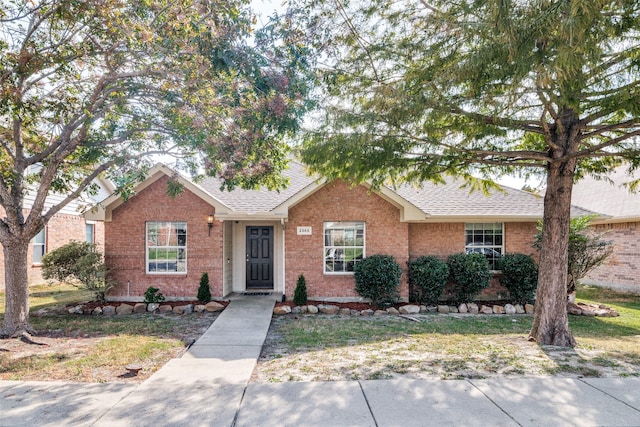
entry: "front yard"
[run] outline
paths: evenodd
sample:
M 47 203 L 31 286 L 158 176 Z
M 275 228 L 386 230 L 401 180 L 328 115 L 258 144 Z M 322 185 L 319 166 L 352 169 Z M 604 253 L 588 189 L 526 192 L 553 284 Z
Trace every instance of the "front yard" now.
M 274 319 L 253 380 L 258 382 L 311 381 L 398 378 L 482 378 L 500 376 L 640 376 L 640 297 L 596 288 L 581 287 L 578 294 L 581 301 L 604 303 L 619 311 L 620 318 L 570 317 L 571 327 L 578 341 L 578 348 L 568 349 L 540 346 L 526 340 L 532 321 L 532 316 L 433 314 L 414 316 L 420 322 L 415 322 L 394 316 L 369 317 L 281 316 Z
M 39 334 L 32 339 L 38 344 L 28 343 L 18 339 L 0 340 L 0 380 L 55 380 L 89 382 L 141 382 L 172 358 L 177 357 L 210 326 L 218 314 L 209 312 L 186 315 L 137 314 L 122 316 L 95 316 L 68 314 L 63 305 L 91 300 L 92 295 L 67 285 L 43 285 L 30 288 L 31 322 Z M 142 369 L 137 376 L 131 376 L 124 367 L 133 363 L 142 365 Z M 0 320 L 4 312 L 4 294 L 0 293 Z
M 526 315 L 492 315 L 432 314 L 414 315 L 418 322 L 395 316 L 368 317 L 317 315 L 296 315 L 274 316 L 253 380 L 257 382 L 310 381 L 397 378 L 479 378 L 501 376 L 640 376 L 640 297 L 596 288 L 581 287 L 577 295 L 582 301 L 604 303 L 618 311 L 621 317 L 570 317 L 571 325 L 578 342 L 577 349 L 541 347 L 526 340 L 533 317 Z M 203 333 L 216 318 L 217 313 L 196 313 L 188 315 L 137 314 L 122 316 L 69 315 L 63 305 L 89 300 L 91 295 L 68 286 L 39 286 L 31 289 L 32 323 L 39 332 L 32 344 L 19 340 L 0 340 L 0 379 L 23 380 L 56 380 L 98 382 L 142 381 L 170 359 L 179 356 L 187 346 Z M 140 363 L 143 368 L 138 376 L 129 376 L 125 368 L 130 363 Z M 4 295 L 0 293 L 0 319 L 4 309 Z

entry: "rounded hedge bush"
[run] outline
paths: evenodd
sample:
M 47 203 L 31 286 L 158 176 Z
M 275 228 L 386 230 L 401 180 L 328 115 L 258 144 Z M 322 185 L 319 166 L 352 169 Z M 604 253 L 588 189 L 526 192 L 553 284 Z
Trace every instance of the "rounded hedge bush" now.
M 422 256 L 415 260 L 408 262 L 408 278 L 410 287 L 412 291 L 412 299 L 417 302 L 434 304 L 438 302 L 444 290 L 449 274 L 449 268 L 445 262 L 433 256 Z
M 532 257 L 528 255 L 514 253 L 516 254 L 507 254 L 502 257 L 499 264 L 502 274 L 499 280 L 501 285 L 505 287 L 509 292 L 511 297 L 515 302 L 523 304 L 534 300 L 538 278 L 538 267 Z
M 491 276 L 489 263 L 483 254 L 475 253 L 461 253 L 448 256 L 447 263 L 450 271 L 450 275 L 454 283 L 452 288 L 456 301 L 461 302 L 472 302 L 477 294 L 488 286 Z
M 402 271 L 401 267 L 391 255 L 372 255 L 355 264 L 354 270 L 355 286 L 355 291 L 364 298 L 369 298 L 374 305 L 379 306 L 384 303 L 393 303 L 397 301 L 399 297 L 399 289 Z

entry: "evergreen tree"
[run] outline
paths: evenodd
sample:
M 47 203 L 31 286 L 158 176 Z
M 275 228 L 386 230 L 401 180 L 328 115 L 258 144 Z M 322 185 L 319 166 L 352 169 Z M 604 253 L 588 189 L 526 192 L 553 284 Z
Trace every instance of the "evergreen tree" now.
M 211 301 L 211 294 L 209 280 L 208 273 L 204 272 L 201 276 L 197 296 L 198 301 L 203 303 L 207 303 Z
M 306 305 L 308 300 L 307 294 L 306 281 L 304 275 L 300 274 L 297 280 L 296 287 L 294 291 L 294 295 L 293 300 L 296 305 Z

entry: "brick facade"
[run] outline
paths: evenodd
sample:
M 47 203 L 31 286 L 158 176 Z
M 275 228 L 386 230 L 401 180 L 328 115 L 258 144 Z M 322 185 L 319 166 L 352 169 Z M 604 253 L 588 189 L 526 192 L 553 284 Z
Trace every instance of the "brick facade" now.
M 640 222 L 620 222 L 622 223 L 599 224 L 592 227 L 596 234 L 602 235 L 602 239 L 610 241 L 614 244 L 614 250 L 612 255 L 606 260 L 604 264 L 594 270 L 587 276 L 585 281 L 605 285 L 628 287 L 631 289 L 640 289 L 640 266 L 638 262 L 640 258 Z
M 124 203 L 113 210 L 111 221 L 106 223 L 105 256 L 118 285 L 109 296 L 114 299 L 141 299 L 149 285 L 158 288 L 166 297 L 174 299 L 194 299 L 202 272 L 208 272 L 213 297 L 224 297 L 223 280 L 223 267 L 232 263 L 226 262 L 223 250 L 223 238 L 230 239 L 231 227 L 227 226 L 226 237 L 220 223 L 216 223 L 209 237 L 206 216 L 214 213 L 214 208 L 189 190 L 174 199 L 166 195 L 167 177 L 163 176 Z M 400 209 L 377 194 L 362 186 L 353 187 L 338 181 L 324 186 L 289 208 L 284 235 L 284 285 L 287 297 L 292 298 L 298 275 L 305 274 L 308 295 L 310 299 L 345 300 L 358 299 L 352 274 L 328 274 L 324 272 L 324 221 L 356 221 L 365 223 L 365 255 L 384 254 L 392 255 L 403 269 L 400 292 L 402 298 L 408 299 L 407 261 L 423 255 L 434 255 L 444 259 L 451 254 L 465 251 L 464 222 L 438 223 L 409 223 L 400 221 Z M 187 221 L 187 274 L 146 274 L 145 247 L 145 224 L 149 221 Z M 505 223 L 505 250 L 510 253 L 517 252 L 533 254 L 532 242 L 536 231 L 534 222 L 524 223 Z M 491 287 L 483 294 L 494 298 L 505 292 L 494 277 Z M 311 235 L 298 235 L 298 227 L 311 227 Z M 228 246 L 242 245 L 242 242 L 231 241 Z M 228 267 L 226 275 L 235 273 Z
M 465 223 L 411 223 L 409 227 L 409 251 L 410 259 L 416 259 L 421 256 L 430 255 L 445 260 L 450 254 L 465 252 Z M 532 246 L 536 232 L 536 223 L 532 222 L 507 223 L 504 226 L 504 237 L 505 253 L 523 253 L 537 258 L 536 250 Z M 484 289 L 479 296 L 480 299 L 491 299 L 505 297 L 509 292 L 500 285 L 498 276 L 493 276 L 488 288 Z
M 223 226 L 217 221 L 209 234 L 207 215 L 215 213 L 213 207 L 189 191 L 185 191 L 174 199 L 167 195 L 167 177 L 163 176 L 120 206 L 113 210 L 112 221 L 105 223 L 105 255 L 107 264 L 112 270 L 112 276 L 119 285 L 110 293 L 110 297 L 126 299 L 141 299 L 148 287 L 152 286 L 158 288 L 167 299 L 195 299 L 202 272 L 208 272 L 212 296 L 222 296 L 223 260 Z M 187 272 L 183 274 L 146 274 L 145 238 L 146 226 L 147 221 L 178 221 L 187 223 Z
M 392 255 L 404 270 L 400 291 L 401 295 L 406 298 L 408 294 L 406 275 L 406 265 L 409 254 L 407 245 L 409 228 L 409 224 L 400 222 L 400 210 L 375 194 L 360 186 L 353 188 L 342 182 L 336 182 L 325 186 L 289 210 L 289 218 L 285 232 L 285 243 L 286 271 L 285 275 L 287 296 L 292 296 L 297 278 L 302 272 L 305 276 L 309 298 L 318 297 L 357 298 L 354 288 L 354 279 L 352 274 L 337 275 L 324 273 L 324 249 L 323 233 L 324 221 L 365 221 L 365 244 L 366 256 L 377 254 L 385 254 Z M 312 226 L 312 235 L 304 236 L 297 236 L 297 226 Z

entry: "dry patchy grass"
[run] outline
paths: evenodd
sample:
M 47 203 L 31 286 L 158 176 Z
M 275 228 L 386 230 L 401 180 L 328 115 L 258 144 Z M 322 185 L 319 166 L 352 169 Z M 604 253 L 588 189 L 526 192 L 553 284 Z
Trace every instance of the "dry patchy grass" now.
M 640 376 L 640 300 L 638 296 L 582 287 L 581 292 L 585 302 L 603 302 L 619 311 L 622 316 L 614 318 L 570 317 L 570 323 L 579 345 L 574 349 L 541 346 L 527 340 L 532 320 L 531 316 L 436 315 L 430 314 L 415 316 L 420 322 L 413 322 L 393 316 L 371 317 L 352 317 L 307 315 L 275 317 L 253 378 L 256 382 L 309 381 L 397 378 L 434 378 L 449 379 L 521 376 Z
M 0 340 L 0 379 L 11 380 L 53 380 L 91 382 L 139 382 L 147 378 L 172 358 L 177 357 L 210 326 L 218 313 L 196 313 L 189 315 L 168 315 L 146 314 L 107 317 L 103 316 L 69 315 L 64 308 L 65 304 L 76 303 L 89 300 L 92 295 L 67 285 L 44 286 L 30 288 L 31 322 L 38 332 L 33 338 L 34 344 L 18 339 Z M 132 363 L 140 364 L 143 369 L 137 376 L 130 376 L 124 367 Z M 0 303 L 4 309 L 4 295 L 0 293 Z

